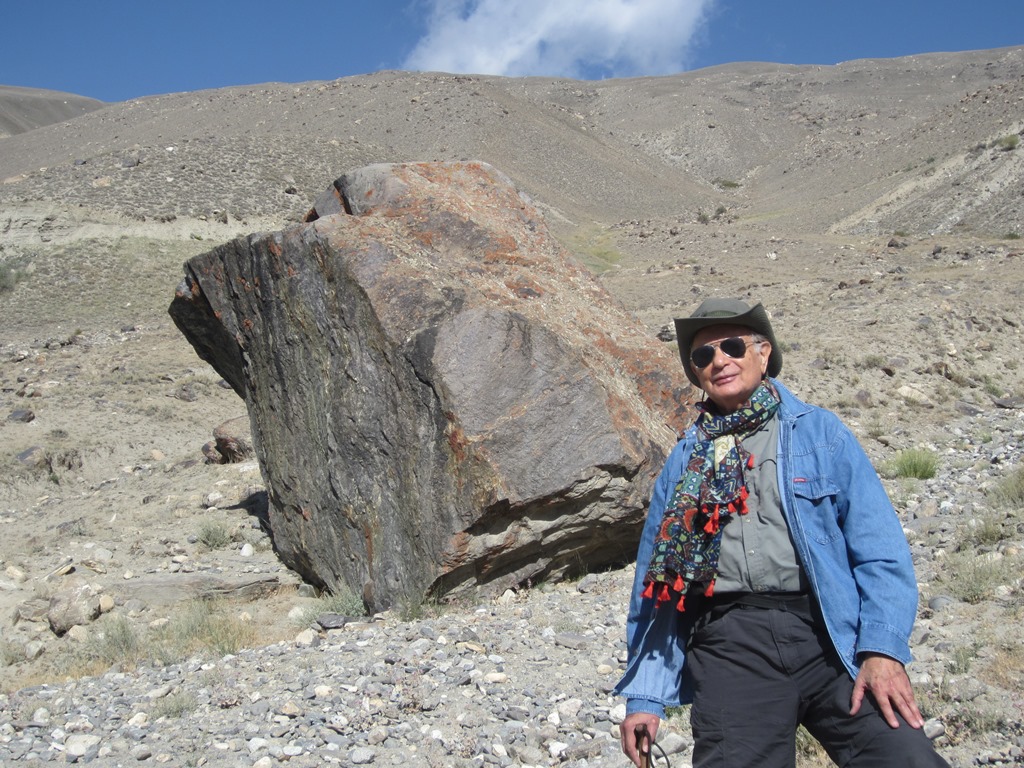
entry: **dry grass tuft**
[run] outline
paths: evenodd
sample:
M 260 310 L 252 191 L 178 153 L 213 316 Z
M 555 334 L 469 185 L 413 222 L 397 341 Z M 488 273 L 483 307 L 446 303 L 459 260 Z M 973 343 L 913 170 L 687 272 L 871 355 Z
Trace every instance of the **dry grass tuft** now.
M 912 448 L 900 452 L 883 466 L 882 474 L 888 477 L 897 478 L 931 479 L 935 476 L 939 465 L 939 457 L 934 451 L 920 448 Z

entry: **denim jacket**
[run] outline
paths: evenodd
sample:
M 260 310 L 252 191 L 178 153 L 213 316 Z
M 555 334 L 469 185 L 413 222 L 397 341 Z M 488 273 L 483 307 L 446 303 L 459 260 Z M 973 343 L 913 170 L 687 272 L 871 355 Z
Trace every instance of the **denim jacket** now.
M 802 403 L 776 380 L 771 380 L 780 394 L 778 460 L 778 482 L 783 509 L 799 559 L 822 612 L 828 635 L 852 678 L 859 668 L 858 653 L 879 652 L 906 664 L 910 661 L 909 638 L 916 615 L 918 592 L 909 549 L 896 513 L 870 461 L 850 430 L 832 412 Z M 670 602 L 655 611 L 654 600 L 642 598 L 643 580 L 668 501 L 694 446 L 696 431 L 692 426 L 670 454 L 655 486 L 638 551 L 637 567 L 627 621 L 628 667 L 615 692 L 627 698 L 627 712 L 649 712 L 664 718 L 664 707 L 692 702 L 692 693 L 685 670 L 685 644 L 695 617 L 676 610 Z

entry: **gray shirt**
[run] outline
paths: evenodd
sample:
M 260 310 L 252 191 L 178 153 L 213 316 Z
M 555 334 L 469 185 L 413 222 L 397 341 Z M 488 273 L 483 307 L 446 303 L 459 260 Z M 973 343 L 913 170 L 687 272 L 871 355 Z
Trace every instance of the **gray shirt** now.
M 749 512 L 745 515 L 732 515 L 723 529 L 718 575 L 714 593 L 802 592 L 807 590 L 806 580 L 802 572 L 783 512 L 777 476 L 778 417 L 773 417 L 756 431 L 745 438 L 741 445 L 754 456 L 754 467 L 745 470 L 745 479 L 749 494 L 747 501 Z

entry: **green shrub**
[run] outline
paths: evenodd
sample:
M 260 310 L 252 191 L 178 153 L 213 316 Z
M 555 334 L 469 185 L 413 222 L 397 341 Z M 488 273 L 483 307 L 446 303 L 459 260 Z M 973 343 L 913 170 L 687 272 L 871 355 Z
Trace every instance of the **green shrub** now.
M 927 449 L 914 448 L 901 451 L 887 465 L 887 475 L 900 478 L 930 479 L 934 477 L 937 471 L 939 463 L 939 458 L 935 452 Z
M 190 602 L 171 618 L 170 622 L 157 635 L 157 646 L 163 661 L 174 662 L 200 651 L 210 650 L 221 656 L 234 653 L 255 643 L 256 635 L 255 629 L 251 622 L 245 622 L 231 614 L 229 603 L 209 600 L 196 600 Z
M 225 547 L 230 543 L 231 539 L 229 532 L 224 524 L 216 521 L 204 521 L 197 536 L 197 541 L 207 549 L 211 551 L 221 549 Z
M 575 231 L 565 239 L 564 246 L 573 253 L 592 271 L 599 274 L 613 267 L 621 261 L 622 254 L 615 245 L 613 232 L 594 228 L 582 228 Z
M 876 416 L 871 419 L 866 426 L 866 434 L 871 438 L 876 439 L 886 434 L 889 426 Z
M 0 640 L 0 667 L 5 666 L 9 666 L 25 660 L 25 649 L 18 643 L 7 640 Z
M 195 708 L 197 703 L 194 696 L 185 692 L 176 692 L 164 697 L 156 702 L 152 712 L 152 718 L 155 720 L 162 718 L 172 719 L 181 717 Z
M 76 678 L 99 675 L 116 665 L 123 669 L 132 669 L 147 656 L 146 643 L 124 616 L 107 615 L 91 626 L 86 641 L 80 646 L 72 646 L 68 652 L 54 657 L 50 668 L 61 678 Z
M 0 265 L 0 294 L 13 290 L 19 281 L 24 279 L 25 275 L 24 271 L 11 266 L 11 265 L 4 263 Z
M 306 626 L 312 623 L 321 615 L 328 613 L 332 613 L 348 617 L 357 617 L 366 615 L 365 607 L 361 599 L 348 589 L 341 587 L 334 593 L 326 592 L 313 602 L 306 606 L 296 620 L 299 625 Z
M 990 511 L 975 519 L 972 525 L 965 526 L 962 530 L 962 540 L 961 549 L 968 547 L 974 548 L 979 546 L 990 547 L 996 545 L 1004 539 L 1003 524 L 1005 517 L 1001 511 Z
M 725 189 L 734 189 L 740 187 L 741 183 L 728 179 L 716 178 L 713 183 L 720 188 Z
M 144 644 L 131 623 L 124 616 L 116 616 L 111 618 L 100 627 L 101 631 L 91 635 L 86 645 L 87 651 L 91 657 L 104 662 L 108 665 L 121 664 L 133 665 L 141 659 L 144 653 Z
M 990 493 L 993 501 L 1001 508 L 1019 508 L 1024 507 L 1024 465 L 1017 468 L 1001 480 L 998 484 Z
M 1005 393 L 1002 385 L 995 381 L 993 377 L 988 374 L 984 374 L 980 378 L 983 390 L 992 397 L 1000 397 Z
M 954 675 L 964 675 L 969 672 L 974 661 L 978 655 L 978 644 L 972 644 L 967 646 L 961 645 L 953 649 L 953 657 L 947 664 L 949 672 Z
M 1011 724 L 1004 713 L 991 704 L 982 701 L 966 703 L 953 709 L 942 719 L 948 733 L 956 733 L 958 741 L 962 742 L 967 739 L 979 737 L 989 733 L 1003 731 Z
M 1020 140 L 1020 136 L 1017 134 L 1011 134 L 995 140 L 992 145 L 995 148 L 997 148 L 1003 151 L 1010 151 L 1014 150 L 1018 147 Z
M 436 599 L 427 597 L 419 600 L 409 600 L 401 604 L 399 614 L 402 620 L 408 622 L 421 620 L 427 618 L 435 618 L 443 615 L 446 607 L 445 604 Z
M 980 555 L 972 550 L 955 553 L 948 557 L 940 575 L 940 580 L 954 597 L 971 604 L 977 604 L 992 598 L 997 587 L 1007 585 L 1017 578 L 1020 565 L 1019 558 Z
M 883 355 L 877 354 L 869 354 L 862 362 L 862 366 L 867 369 L 878 369 L 882 368 L 886 365 L 887 361 Z

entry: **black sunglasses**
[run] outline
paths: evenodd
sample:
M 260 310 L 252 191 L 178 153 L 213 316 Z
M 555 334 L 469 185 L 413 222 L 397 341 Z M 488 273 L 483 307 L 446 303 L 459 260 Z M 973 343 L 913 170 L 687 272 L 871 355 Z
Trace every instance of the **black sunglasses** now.
M 711 364 L 715 357 L 716 349 L 719 349 L 730 358 L 739 359 L 744 357 L 748 347 L 758 342 L 746 341 L 740 337 L 731 337 L 714 344 L 703 345 L 692 350 L 690 354 L 690 360 L 695 368 L 702 369 Z

